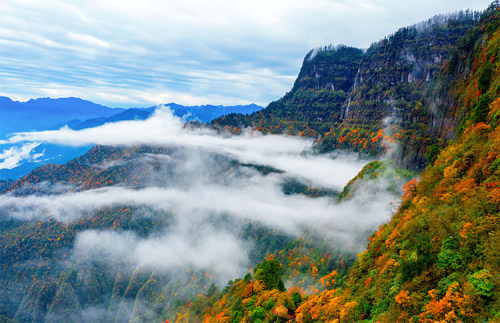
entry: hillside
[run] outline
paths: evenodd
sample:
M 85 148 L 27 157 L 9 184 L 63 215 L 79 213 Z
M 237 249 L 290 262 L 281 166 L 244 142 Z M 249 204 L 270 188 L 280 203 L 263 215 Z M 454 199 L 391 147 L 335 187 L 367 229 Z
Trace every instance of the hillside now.
M 282 276 L 281 264 L 271 256 L 243 279 L 238 280 L 220 293 L 197 299 L 178 315 L 182 323 L 192 319 L 207 322 L 253 321 L 342 322 L 497 322 L 500 318 L 500 275 L 499 233 L 500 191 L 498 184 L 500 177 L 500 5 L 496 0 L 484 13 L 476 26 L 468 31 L 462 43 L 450 60 L 445 63 L 447 78 L 455 81 L 446 87 L 453 90 L 450 96 L 457 99 L 456 113 L 461 116 L 461 125 L 458 129 L 457 138 L 435 156 L 420 178 L 407 183 L 397 212 L 370 237 L 367 250 L 359 254 L 346 283 L 339 283 L 337 270 L 321 277 L 309 291 L 293 286 L 287 290 L 279 287 Z M 453 69 L 449 66 L 458 62 L 471 62 L 470 68 Z
M 425 167 L 428 147 L 434 144 L 444 146 L 448 140 L 453 139 L 458 121 L 448 104 L 454 100 L 448 91 L 442 90 L 443 85 L 437 74 L 446 60 L 456 47 L 468 46 L 464 40 L 457 42 L 479 19 L 479 13 L 467 11 L 444 16 L 438 16 L 416 25 L 403 28 L 382 40 L 371 45 L 366 51 L 344 46 L 331 46 L 315 49 L 308 53 L 293 88 L 281 99 L 272 103 L 265 109 L 247 116 L 231 114 L 212 121 L 213 125 L 220 127 L 251 127 L 266 133 L 284 133 L 318 138 L 318 151 L 326 152 L 338 149 L 346 149 L 373 156 L 379 156 L 389 150 L 393 153 L 396 164 L 412 169 L 420 170 Z M 395 141 L 401 144 L 398 151 L 391 150 Z M 462 65 L 458 69 L 467 68 Z
M 178 201 L 164 202 L 171 191 L 183 196 L 202 181 L 214 190 L 214 183 L 223 183 L 245 178 L 280 179 L 278 188 L 282 197 L 295 196 L 298 201 L 337 197 L 339 192 L 312 187 L 302 179 L 285 176 L 282 171 L 255 164 L 245 164 L 225 155 L 180 147 L 148 146 L 124 147 L 96 146 L 82 156 L 62 165 L 49 164 L 38 168 L 19 180 L 3 182 L 0 188 L 0 241 L 3 247 L 0 251 L 0 318 L 13 318 L 20 322 L 57 321 L 68 314 L 76 321 L 149 321 L 167 317 L 197 295 L 221 285 L 221 277 L 230 278 L 225 272 L 236 258 L 226 259 L 223 266 L 218 263 L 200 266 L 188 264 L 170 269 L 168 259 L 160 258 L 154 261 L 166 261 L 167 269 L 124 263 L 107 252 L 105 257 L 93 251 L 108 244 L 103 241 L 89 250 L 78 250 L 83 236 L 97 234 L 116 235 L 113 245 L 119 245 L 121 237 L 135 237 L 141 241 L 155 240 L 163 236 L 177 235 L 184 216 L 193 234 L 181 231 L 180 235 L 192 243 L 205 237 L 229 230 L 238 238 L 230 243 L 244 243 L 245 266 L 254 266 L 269 254 L 280 253 L 283 260 L 290 254 L 301 254 L 304 264 L 290 264 L 289 280 L 298 283 L 313 264 L 323 274 L 335 269 L 344 276 L 354 260 L 354 252 L 333 246 L 312 238 L 312 233 L 298 240 L 294 235 L 254 220 L 233 218 L 229 211 L 207 212 L 200 206 L 187 214 L 180 211 Z M 123 190 L 130 190 L 134 197 L 145 193 L 148 200 L 156 189 L 162 192 L 160 200 L 152 204 L 126 199 Z M 114 201 L 99 207 L 85 206 L 86 202 L 115 191 L 121 195 Z M 193 162 L 193 157 L 200 158 L 205 165 L 186 166 Z M 41 204 L 25 207 L 24 203 L 39 200 Z M 166 248 L 177 241 L 160 241 Z M 257 194 L 266 187 L 256 186 Z M 194 204 L 189 199 L 180 204 Z M 366 239 L 366 232 L 362 232 L 362 240 Z M 126 249 L 130 248 L 130 241 L 126 241 Z M 299 283 L 308 287 L 309 281 Z M 234 187 L 246 190 L 243 185 Z M 81 208 L 77 206 L 80 202 L 85 205 Z M 219 251 L 220 245 L 213 249 Z
M 495 246 L 499 244 L 498 218 L 500 203 L 498 193 L 500 141 L 499 115 L 500 107 L 499 92 L 500 78 L 498 58 L 500 52 L 499 7 L 496 3 L 483 16 L 477 30 L 483 30 L 470 57 L 474 63 L 465 80 L 455 84 L 461 110 L 465 115 L 462 131 L 457 141 L 443 150 L 432 166 L 428 167 L 418 182 L 409 183 L 398 211 L 389 223 L 384 225 L 371 237 L 367 252 L 360 254 L 351 272 L 350 279 L 344 290 L 333 293 L 327 297 L 326 293 L 311 298 L 299 308 L 303 318 L 314 316 L 313 307 L 319 307 L 328 311 L 320 311 L 320 317 L 326 319 L 351 317 L 387 321 L 481 321 L 498 319 L 499 307 L 499 270 L 500 258 Z
M 499 234 L 500 192 L 500 4 L 496 0 L 484 13 L 460 12 L 404 28 L 364 50 L 342 46 L 330 46 L 308 52 L 292 91 L 263 110 L 246 116 L 232 113 L 211 122 L 220 131 L 182 122 L 163 110 L 143 122 L 148 114 L 129 109 L 121 114 L 87 120 L 86 131 L 52 131 L 46 140 L 76 145 L 97 137 L 101 142 L 81 156 L 63 164 L 46 164 L 17 180 L 0 181 L 0 322 L 271 322 L 497 322 L 500 318 Z M 243 127 L 251 127 L 265 133 L 286 133 L 297 136 L 266 136 Z M 129 118 L 131 122 L 101 126 L 111 119 Z M 368 158 L 358 158 L 339 150 L 352 150 Z M 425 168 L 417 180 L 415 171 Z
M 4 205 L 0 213 L 1 228 L 0 239 L 3 247 L 0 252 L 1 266 L 0 284 L 1 296 L 0 314 L 24 322 L 62 319 L 63 315 L 72 315 L 72 321 L 127 321 L 133 317 L 134 303 L 145 300 L 155 293 L 160 297 L 157 305 L 148 305 L 149 310 L 153 310 L 156 317 L 166 306 L 173 306 L 184 300 L 195 296 L 199 289 L 208 288 L 211 282 L 203 273 L 190 270 L 189 275 L 182 271 L 175 275 L 154 272 L 124 265 L 109 264 L 110 259 L 92 259 L 84 254 L 75 261 L 73 251 L 79 235 L 90 230 L 110 230 L 114 232 L 132 232 L 143 237 L 157 235 L 171 227 L 175 220 L 170 212 L 163 212 L 131 203 L 123 202 L 115 206 L 90 210 L 75 220 L 45 218 L 42 210 L 36 211 L 33 219 L 13 218 L 8 215 L 16 205 Z M 139 147 L 133 148 L 96 146 L 79 158 L 62 165 L 44 165 L 18 181 L 10 182 L 2 188 L 2 192 L 25 197 L 47 194 L 53 198 L 68 192 L 82 192 L 92 189 L 101 189 L 115 185 L 137 189 L 153 185 L 168 187 L 185 184 L 186 174 L 172 174 L 171 169 L 176 167 L 176 158 L 183 154 L 178 148 Z M 213 156 L 218 161 L 220 173 L 212 176 L 223 176 L 237 166 L 237 162 Z M 268 232 L 265 228 L 247 228 L 249 238 L 255 234 Z M 160 156 L 172 156 L 171 162 L 164 163 Z M 287 241 L 280 238 L 279 247 Z M 62 214 L 74 211 L 68 209 Z M 173 290 L 178 293 L 175 298 Z

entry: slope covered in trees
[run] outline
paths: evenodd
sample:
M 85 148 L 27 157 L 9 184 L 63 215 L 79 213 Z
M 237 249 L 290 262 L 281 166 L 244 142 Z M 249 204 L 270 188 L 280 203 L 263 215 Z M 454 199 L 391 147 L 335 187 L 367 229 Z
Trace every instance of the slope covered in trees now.
M 0 260 L 0 318 L 13 318 L 20 322 L 56 321 L 69 316 L 72 321 L 118 321 L 150 321 L 165 318 L 199 294 L 210 294 L 217 279 L 214 268 L 201 271 L 188 267 L 175 271 L 154 270 L 120 263 L 111 257 L 97 257 L 91 252 L 75 252 L 79 237 L 86 232 L 106 232 L 117 235 L 124 233 L 146 239 L 174 231 L 176 221 L 175 209 L 160 210 L 126 201 L 105 207 L 84 209 L 80 215 L 70 207 L 64 208 L 56 217 L 43 207 L 24 208 L 22 213 L 17 212 L 17 204 L 36 197 L 56 199 L 63 195 L 90 192 L 104 192 L 108 189 L 127 188 L 134 191 L 154 187 L 168 188 L 188 186 L 199 180 L 200 174 L 193 175 L 183 170 L 192 153 L 179 147 L 145 146 L 123 147 L 96 146 L 82 156 L 62 165 L 46 165 L 35 170 L 20 180 L 4 182 L 1 189 L 0 223 Z M 283 262 L 290 257 L 287 280 L 308 289 L 311 281 L 302 279 L 314 270 L 324 274 L 336 269 L 344 276 L 355 257 L 353 252 L 333 249 L 330 245 L 305 237 L 298 240 L 293 236 L 255 221 L 232 221 L 223 215 L 208 217 L 204 226 L 230 226 L 237 237 L 247 246 L 248 262 L 252 266 L 260 262 L 266 255 L 275 254 Z M 265 177 L 282 172 L 268 167 L 241 163 L 228 157 L 207 152 L 204 161 L 217 166 L 204 175 L 212 182 L 222 182 L 249 172 L 258 172 Z M 283 195 L 301 195 L 311 199 L 325 197 L 337 199 L 338 192 L 311 187 L 297 179 L 291 178 L 282 182 Z M 15 197 L 13 204 L 4 202 Z
M 258 277 L 248 275 L 230 286 L 215 298 L 193 302 L 179 317 L 181 323 L 193 318 L 207 322 L 259 321 L 335 322 L 354 321 L 377 322 L 495 322 L 500 319 L 500 254 L 498 250 L 500 239 L 498 216 L 500 212 L 500 58 L 500 5 L 496 0 L 483 14 L 476 26 L 470 29 L 446 63 L 440 79 L 452 81 L 445 87 L 453 91 L 449 96 L 456 99 L 453 113 L 460 117 L 457 139 L 435 155 L 419 180 L 412 180 L 406 184 L 399 208 L 390 221 L 382 225 L 371 237 L 366 251 L 359 254 L 345 283 L 337 284 L 337 271 L 332 271 L 319 279 L 318 290 L 306 291 L 292 286 L 286 291 L 267 288 Z M 193 313 L 192 306 L 205 306 Z M 367 167 L 364 171 L 368 176 L 373 172 Z M 380 168 L 375 162 L 370 168 Z

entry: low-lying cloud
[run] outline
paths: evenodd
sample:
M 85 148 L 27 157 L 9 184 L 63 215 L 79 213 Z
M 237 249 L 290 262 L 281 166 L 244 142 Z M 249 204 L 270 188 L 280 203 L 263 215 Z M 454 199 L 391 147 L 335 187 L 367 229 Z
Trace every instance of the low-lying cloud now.
M 178 221 L 192 225 L 199 224 L 214 214 L 222 214 L 237 221 L 257 221 L 269 227 L 275 228 L 292 235 L 300 235 L 309 230 L 323 233 L 327 237 L 334 237 L 338 233 L 354 233 L 373 228 L 388 218 L 387 205 L 396 198 L 386 191 L 379 191 L 376 196 L 362 190 L 355 195 L 353 199 L 340 203 L 329 197 L 310 198 L 301 194 L 285 195 L 280 184 L 285 180 L 285 175 L 279 174 L 265 176 L 256 172 L 250 176 L 241 176 L 223 184 L 216 183 L 190 186 L 186 188 L 149 187 L 137 190 L 123 187 L 111 187 L 54 195 L 32 195 L 21 197 L 10 195 L 0 196 L 0 208 L 7 211 L 11 216 L 21 219 L 29 219 L 34 217 L 45 218 L 49 217 L 64 222 L 76 220 L 99 208 L 114 207 L 130 205 L 137 206 L 146 206 L 155 209 L 174 213 Z M 352 239 L 347 235 L 346 240 Z
M 102 126 L 76 131 L 65 127 L 58 130 L 35 132 L 27 132 L 15 134 L 3 143 L 40 142 L 72 146 L 83 146 L 95 144 L 120 146 L 149 145 L 179 146 L 207 150 L 228 155 L 244 163 L 254 163 L 274 167 L 296 176 L 304 178 L 313 182 L 317 185 L 339 190 L 343 188 L 346 182 L 356 175 L 365 163 L 352 157 L 348 160 L 341 158 L 332 158 L 327 155 L 314 155 L 310 152 L 313 143 L 312 139 L 282 135 L 267 136 L 249 130 L 240 136 L 230 136 L 226 137 L 217 135 L 215 131 L 203 128 L 199 129 L 186 129 L 181 119 L 177 118 L 167 109 L 160 109 L 150 118 L 143 121 L 125 121 L 106 124 Z
M 11 146 L 4 149 L 0 154 L 0 169 L 12 169 L 20 165 L 24 161 L 35 161 L 44 155 L 40 153 L 33 153 L 33 150 L 41 144 L 37 142 L 30 142 L 21 146 Z
M 247 246 L 237 237 L 230 233 L 215 231 L 211 229 L 206 229 L 196 232 L 178 228 L 175 232 L 158 235 L 148 238 L 141 238 L 131 232 L 118 232 L 89 230 L 80 234 L 75 242 L 74 257 L 78 258 L 80 253 L 87 254 L 91 253 L 93 257 L 104 259 L 143 270 L 160 271 L 180 271 L 186 268 L 194 268 L 198 270 L 206 270 L 220 278 L 235 277 L 242 274 L 248 268 L 247 251 Z
M 243 224 L 255 222 L 292 236 L 299 236 L 311 233 L 328 241 L 333 248 L 339 248 L 352 252 L 359 252 L 365 248 L 366 234 L 388 219 L 390 214 L 388 205 L 397 198 L 383 189 L 375 195 L 365 190 L 358 191 L 352 199 L 338 204 L 332 197 L 310 198 L 301 194 L 287 195 L 282 192 L 280 184 L 286 175 L 280 174 L 264 176 L 256 173 L 251 177 L 238 178 L 227 184 L 196 185 L 187 189 L 151 187 L 138 190 L 121 187 L 113 187 L 54 195 L 45 195 L 18 197 L 6 195 L 0 196 L 0 209 L 6 210 L 10 216 L 25 219 L 36 217 L 48 217 L 65 222 L 78 220 L 99 208 L 133 206 L 139 209 L 144 206 L 157 211 L 165 211 L 174 215 L 169 221 L 170 225 L 166 230 L 154 233 L 144 238 L 130 231 L 119 232 L 106 230 L 80 232 L 75 243 L 73 256 L 76 260 L 83 254 L 116 263 L 138 268 L 163 272 L 176 272 L 183 268 L 192 268 L 211 272 L 220 284 L 229 279 L 240 276 L 251 266 L 247 257 L 250 246 L 237 235 Z
M 398 198 L 384 189 L 372 190 L 357 189 L 352 199 L 339 203 L 333 196 L 311 198 L 303 194 L 285 194 L 283 186 L 290 178 L 306 185 L 340 191 L 349 180 L 355 176 L 366 162 L 347 155 L 317 155 L 312 153 L 312 140 L 282 135 L 263 135 L 249 130 L 240 136 L 221 135 L 210 129 L 189 129 L 167 110 L 161 110 L 145 121 L 126 121 L 78 131 L 65 128 L 53 131 L 18 133 L 8 139 L 8 143 L 23 144 L 43 142 L 67 145 L 81 145 L 98 144 L 124 147 L 140 145 L 168 148 L 147 150 L 129 159 L 104 161 L 95 168 L 108 171 L 129 165 L 143 182 L 137 187 L 124 182 L 97 189 L 83 190 L 74 182 L 72 186 L 56 185 L 57 189 L 51 190 L 49 184 L 41 185 L 36 194 L 25 195 L 19 190 L 0 196 L 0 208 L 2 215 L 23 220 L 51 218 L 64 223 L 70 223 L 93 215 L 98 209 L 131 207 L 136 218 L 150 216 L 155 213 L 169 215 L 168 225 L 141 235 L 132 231 L 113 231 L 107 228 L 79 232 L 73 250 L 73 259 L 90 256 L 134 267 L 163 272 L 177 272 L 183 268 L 211 271 L 220 282 L 244 274 L 250 265 L 247 254 L 251 246 L 238 235 L 246 223 L 256 223 L 291 236 L 310 234 L 330 242 L 332 247 L 356 252 L 364 249 L 366 235 L 391 216 L 387 205 Z M 279 171 L 263 174 L 251 165 L 263 165 L 275 168 Z

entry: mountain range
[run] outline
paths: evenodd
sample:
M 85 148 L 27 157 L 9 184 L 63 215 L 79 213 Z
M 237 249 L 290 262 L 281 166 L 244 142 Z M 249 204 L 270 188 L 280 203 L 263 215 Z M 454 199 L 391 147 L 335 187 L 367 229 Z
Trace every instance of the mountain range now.
M 45 164 L 18 180 L 0 181 L 0 291 L 0 318 L 5 321 L 36 322 L 459 322 L 497 322 L 500 318 L 500 238 L 498 217 L 500 213 L 500 2 L 494 1 L 483 13 L 469 11 L 437 16 L 419 24 L 403 28 L 363 50 L 345 46 L 326 46 L 309 51 L 292 90 L 265 108 L 245 115 L 232 113 L 183 127 L 169 116 L 161 113 L 126 128 L 101 126 L 114 116 L 95 116 L 82 122 L 65 120 L 67 127 L 100 130 L 90 134 L 103 141 L 81 156 L 62 164 Z M 146 119 L 151 110 L 122 110 L 116 118 Z M 150 140 L 127 144 L 137 128 Z M 353 179 L 337 182 L 346 173 Z M 64 138 L 67 133 L 60 130 L 54 134 Z
M 147 108 L 134 108 L 126 109 L 106 107 L 92 102 L 76 98 L 66 98 L 54 99 L 46 98 L 34 99 L 24 102 L 13 101 L 6 97 L 0 97 L 0 140 L 5 139 L 17 132 L 55 130 L 66 126 L 71 129 L 80 130 L 99 126 L 108 123 L 131 120 L 144 120 L 151 116 L 159 106 L 154 106 Z M 80 147 L 64 147 L 60 145 L 41 143 L 27 147 L 19 145 L 5 143 L 0 145 L 0 179 L 18 179 L 37 167 L 49 163 L 63 163 L 81 155 L 89 150 L 92 146 Z M 225 106 L 204 105 L 200 106 L 185 106 L 172 103 L 161 105 L 168 107 L 174 115 L 186 121 L 192 121 L 209 122 L 213 119 L 229 113 L 249 114 L 263 108 L 254 104 L 247 105 Z
M 456 108 L 454 95 L 449 90 L 455 70 L 468 68 L 470 62 L 464 61 L 459 54 L 461 49 L 471 50 L 475 40 L 466 34 L 477 22 L 480 16 L 478 12 L 467 11 L 448 15 L 438 15 L 417 25 L 401 28 L 391 35 L 374 43 L 366 50 L 344 46 L 325 46 L 312 50 L 305 56 L 302 67 L 292 89 L 280 99 L 269 104 L 267 108 L 247 116 L 232 114 L 213 120 L 213 126 L 247 127 L 252 126 L 266 133 L 280 133 L 284 131 L 291 134 L 320 138 L 318 151 L 326 152 L 338 149 L 347 149 L 371 156 L 382 156 L 397 138 L 399 144 L 391 152 L 397 165 L 416 170 L 423 170 L 428 162 L 427 154 L 432 146 L 444 147 L 448 141 L 454 139 L 460 120 L 459 111 L 449 111 Z M 450 73 L 439 73 L 444 67 Z

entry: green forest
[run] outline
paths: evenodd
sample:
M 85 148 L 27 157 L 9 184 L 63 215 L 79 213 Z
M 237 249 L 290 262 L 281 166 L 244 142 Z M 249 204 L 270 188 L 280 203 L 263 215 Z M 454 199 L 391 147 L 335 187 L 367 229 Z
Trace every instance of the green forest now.
M 250 133 L 281 135 L 313 142 L 315 157 L 346 151 L 366 164 L 341 190 L 315 185 L 304 178 L 288 176 L 280 169 L 249 160 L 238 160 L 235 153 L 203 152 L 198 165 L 186 162 L 195 154 L 178 146 L 146 145 L 111 146 L 97 145 L 80 157 L 62 165 L 50 164 L 37 168 L 19 180 L 0 181 L 0 194 L 24 203 L 40 197 L 56 198 L 60 192 L 86 197 L 89 191 L 99 194 L 115 188 L 145 192 L 153 199 L 152 186 L 164 189 L 193 187 L 203 191 L 244 178 L 264 178 L 281 189 L 279 197 L 288 203 L 313 201 L 333 207 L 357 202 L 358 194 L 398 196 L 389 217 L 372 230 L 361 227 L 339 229 L 339 237 L 326 237 L 312 226 L 296 230 L 294 218 L 278 218 L 275 228 L 251 217 L 232 218 L 226 210 L 210 209 L 205 221 L 183 228 L 203 243 L 197 232 L 224 229 L 240 239 L 248 260 L 243 275 L 221 282 L 219 271 L 234 264 L 226 262 L 203 268 L 195 263 L 169 271 L 136 265 L 107 255 L 96 257 L 87 249 L 77 249 L 85 232 L 120 236 L 131 244 L 158 238 L 161 233 L 171 233 L 181 221 L 177 213 L 189 204 L 182 200 L 170 208 L 160 209 L 127 200 L 93 209 L 82 202 L 80 216 L 75 216 L 61 200 L 56 218 L 42 207 L 27 210 L 37 216 L 18 215 L 16 203 L 4 203 L 0 209 L 0 322 L 399 322 L 500 322 L 500 126 L 500 3 L 496 0 L 482 12 L 468 11 L 434 17 L 419 24 L 402 28 L 364 50 L 346 46 L 326 46 L 308 52 L 291 91 L 264 109 L 249 115 L 231 114 L 217 118 L 209 124 L 189 123 L 184 127 L 196 131 L 215 131 L 223 138 L 244 138 Z M 236 206 L 248 213 L 257 212 L 258 207 Z M 200 178 L 206 180 L 201 188 L 194 184 Z M 354 214 L 361 221 L 370 214 Z M 201 176 L 197 168 L 211 170 Z M 352 234 L 346 240 L 340 233 Z M 119 254 L 124 258 L 131 249 Z

